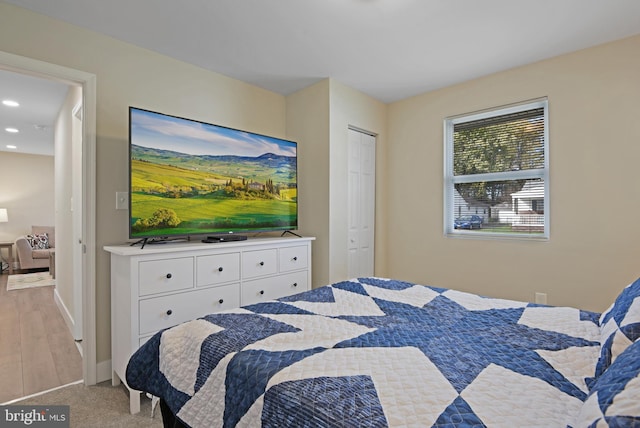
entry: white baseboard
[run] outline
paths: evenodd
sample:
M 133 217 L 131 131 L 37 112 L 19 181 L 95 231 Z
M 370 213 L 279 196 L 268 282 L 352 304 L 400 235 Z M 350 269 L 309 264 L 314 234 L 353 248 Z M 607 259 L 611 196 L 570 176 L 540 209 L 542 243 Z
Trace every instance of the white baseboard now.
M 54 300 L 73 338 L 74 335 L 75 327 L 73 317 L 67 308 L 59 294 L 57 288 L 54 288 Z

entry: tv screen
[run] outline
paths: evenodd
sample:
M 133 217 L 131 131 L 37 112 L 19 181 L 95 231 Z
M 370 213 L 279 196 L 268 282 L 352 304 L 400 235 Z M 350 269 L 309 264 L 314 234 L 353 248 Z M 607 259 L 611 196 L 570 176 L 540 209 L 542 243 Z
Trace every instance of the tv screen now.
M 129 238 L 166 238 L 180 236 L 228 234 L 237 232 L 297 230 L 297 146 L 295 142 L 141 109 L 130 107 L 129 112 L 129 183 L 130 207 Z

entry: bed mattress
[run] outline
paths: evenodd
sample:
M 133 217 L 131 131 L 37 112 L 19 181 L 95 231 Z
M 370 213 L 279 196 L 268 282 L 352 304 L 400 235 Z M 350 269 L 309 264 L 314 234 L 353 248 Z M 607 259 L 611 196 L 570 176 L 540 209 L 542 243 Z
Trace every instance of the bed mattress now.
M 571 427 L 589 392 L 587 385 L 593 375 L 600 347 L 599 314 L 566 307 L 553 307 L 488 297 L 385 278 L 361 278 L 337 283 L 286 298 L 214 314 L 173 327 L 155 335 L 132 356 L 127 371 L 128 386 L 160 397 L 178 419 L 191 427 L 240 426 L 518 426 Z

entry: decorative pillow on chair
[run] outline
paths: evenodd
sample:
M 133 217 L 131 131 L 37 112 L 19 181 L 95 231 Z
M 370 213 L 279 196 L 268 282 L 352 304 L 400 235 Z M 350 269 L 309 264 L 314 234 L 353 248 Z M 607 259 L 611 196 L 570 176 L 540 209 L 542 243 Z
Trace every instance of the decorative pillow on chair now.
M 640 336 L 640 278 L 624 289 L 610 308 L 602 314 L 599 321 L 601 334 L 601 352 L 597 363 L 595 376 L 596 380 L 610 366 L 623 351 L 637 340 Z
M 48 236 L 48 233 L 28 235 L 25 237 L 33 249 L 49 249 L 49 243 Z
M 574 427 L 625 427 L 640 426 L 640 341 L 636 341 L 617 357 L 608 369 L 597 379 L 581 409 Z

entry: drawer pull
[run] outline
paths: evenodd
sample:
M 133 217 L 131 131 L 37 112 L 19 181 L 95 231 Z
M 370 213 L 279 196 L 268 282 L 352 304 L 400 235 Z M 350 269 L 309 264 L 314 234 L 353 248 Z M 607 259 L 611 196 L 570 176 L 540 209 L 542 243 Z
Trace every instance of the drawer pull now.
M 297 261 L 297 256 L 294 256 L 292 259 L 292 261 Z
M 265 262 L 264 264 L 264 261 L 263 261 L 259 262 L 260 267 L 261 266 L 264 266 Z
M 293 283 L 292 285 L 293 287 L 297 287 L 298 284 L 297 283 Z
M 171 314 L 172 316 L 172 310 L 170 309 L 166 311 L 166 315 L 170 316 Z
M 167 273 L 166 276 L 167 279 L 171 279 L 172 278 L 172 274 L 171 273 Z
M 225 303 L 224 302 L 224 300 L 223 299 L 219 299 L 218 303 L 221 304 Z
M 220 272 L 224 271 L 223 270 L 223 267 L 219 267 L 218 270 Z
M 262 295 L 264 295 L 264 290 L 260 290 L 259 294 Z

